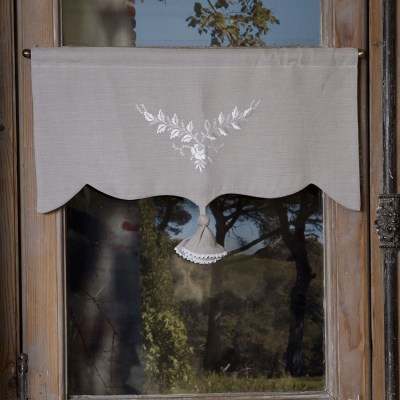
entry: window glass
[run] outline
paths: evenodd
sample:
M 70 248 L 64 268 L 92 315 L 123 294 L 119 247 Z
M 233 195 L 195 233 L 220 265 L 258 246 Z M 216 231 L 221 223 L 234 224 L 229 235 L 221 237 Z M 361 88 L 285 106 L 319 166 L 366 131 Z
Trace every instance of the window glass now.
M 258 26 L 264 46 L 319 46 L 321 42 L 321 9 L 320 0 L 266 0 L 262 1 L 246 0 L 202 0 L 196 1 L 188 0 L 62 0 L 62 19 L 63 45 L 72 46 L 210 46 L 213 27 L 220 27 L 224 22 L 228 27 L 237 26 L 240 22 L 242 36 L 248 26 L 253 25 L 255 35 Z M 254 4 L 261 4 L 265 14 L 253 9 Z M 247 12 L 240 13 L 245 4 L 249 5 Z M 214 16 L 220 18 L 220 25 L 215 24 Z M 227 39 L 223 45 L 233 45 Z M 202 25 L 199 20 L 204 18 L 206 23 Z M 198 23 L 191 23 L 195 16 Z M 241 17 L 249 19 L 242 23 Z M 261 21 L 256 18 L 261 15 Z M 210 13 L 206 10 L 216 11 Z M 225 22 L 221 21 L 223 15 Z
M 196 1 L 178 0 L 146 1 L 142 2 L 137 1 L 136 46 L 209 46 L 211 41 L 210 31 L 199 34 L 199 23 L 194 27 L 187 27 L 191 20 L 188 18 L 196 16 L 195 7 Z M 266 46 L 320 46 L 320 0 L 269 0 L 262 3 L 271 11 L 272 16 L 280 21 L 273 23 L 267 20 L 268 32 L 261 35 Z M 252 2 L 240 2 L 236 0 L 226 9 L 221 7 L 218 11 L 227 16 L 235 15 L 242 8 L 243 4 Z M 212 8 L 207 0 L 197 1 L 205 8 Z M 212 5 L 219 3 L 213 0 Z M 224 44 L 229 46 L 229 41 Z M 203 13 L 204 17 L 208 13 Z
M 211 203 L 208 212 L 217 241 L 226 245 L 229 255 L 221 261 L 211 265 L 193 264 L 177 256 L 173 249 L 178 242 L 193 233 L 197 224 L 197 207 L 185 199 L 172 197 L 159 197 L 137 201 L 120 201 L 86 188 L 70 202 L 67 209 L 68 223 L 67 262 L 69 281 L 69 380 L 71 394 L 126 394 L 232 392 L 284 390 L 315 390 L 323 388 L 323 269 L 322 214 L 319 188 L 310 187 L 297 194 L 284 199 L 268 200 L 235 195 L 222 196 Z
M 172 249 L 180 240 L 191 235 L 197 227 L 197 207 L 185 199 L 173 197 L 159 197 L 134 201 L 112 199 L 86 186 L 67 206 L 67 219 L 68 389 L 69 395 L 86 395 L 249 392 L 319 390 L 324 387 L 323 234 L 321 191 L 311 186 L 287 198 L 267 200 L 231 194 L 215 199 L 207 209 L 216 238 L 230 253 L 224 260 L 209 266 L 192 264 L 178 257 Z M 96 46 L 141 46 L 320 45 L 320 3 L 316 0 L 227 1 L 149 0 L 140 1 L 90 0 L 63 0 L 63 45 Z

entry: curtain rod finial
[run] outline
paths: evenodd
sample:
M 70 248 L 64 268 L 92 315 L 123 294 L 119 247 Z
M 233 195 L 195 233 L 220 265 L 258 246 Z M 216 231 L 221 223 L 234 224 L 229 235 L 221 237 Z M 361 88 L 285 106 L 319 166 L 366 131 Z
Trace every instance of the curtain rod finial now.
M 366 58 L 367 56 L 367 52 L 364 50 L 359 50 L 358 53 L 358 57 L 361 58 Z
M 29 49 L 24 49 L 22 52 L 23 57 L 30 59 L 31 57 L 31 50 Z

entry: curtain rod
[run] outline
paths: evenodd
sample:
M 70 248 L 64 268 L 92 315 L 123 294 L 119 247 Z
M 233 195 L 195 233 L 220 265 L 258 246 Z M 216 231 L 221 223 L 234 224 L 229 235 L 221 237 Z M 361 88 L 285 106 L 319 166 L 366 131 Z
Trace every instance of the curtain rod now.
M 26 59 L 31 59 L 31 50 L 29 49 L 24 49 L 22 52 L 23 57 L 28 58 Z M 367 54 L 366 51 L 362 50 L 359 50 L 358 53 L 358 57 L 361 58 L 366 58 Z

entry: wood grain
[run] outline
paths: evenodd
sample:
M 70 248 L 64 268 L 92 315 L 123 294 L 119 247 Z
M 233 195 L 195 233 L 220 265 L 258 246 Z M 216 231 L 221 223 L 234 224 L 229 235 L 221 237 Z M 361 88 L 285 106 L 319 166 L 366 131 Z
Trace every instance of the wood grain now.
M 19 126 L 20 140 L 21 217 L 21 265 L 23 278 L 22 299 L 24 327 L 23 332 L 23 348 L 29 355 L 28 394 L 30 399 L 62 399 L 64 392 L 64 377 L 63 340 L 64 336 L 63 303 L 62 222 L 62 214 L 57 212 L 44 215 L 36 213 L 36 181 L 34 161 L 32 122 L 32 107 L 30 73 L 30 61 L 22 57 L 21 52 L 23 48 L 31 48 L 35 46 L 52 46 L 56 43 L 58 34 L 57 6 L 58 2 L 50 0 L 19 0 L 17 3 L 19 44 L 18 49 L 19 106 L 20 116 Z
M 367 60 L 360 60 L 359 69 L 359 118 L 361 153 L 361 178 L 362 212 L 355 212 L 344 208 L 330 200 L 325 201 L 326 247 L 327 261 L 326 271 L 327 343 L 327 359 L 328 391 L 337 399 L 371 399 L 370 384 L 371 380 L 370 361 L 370 325 L 369 316 L 370 312 L 369 267 L 369 180 L 368 91 Z M 367 46 L 368 20 L 367 11 L 367 2 L 363 0 L 335 0 L 333 10 L 333 47 L 355 47 L 364 50 Z
M 370 118 L 371 130 L 370 151 L 371 173 L 370 179 L 371 193 L 371 222 L 376 218 L 378 194 L 382 192 L 382 152 L 383 148 L 382 137 L 382 22 L 382 6 L 381 1 L 376 1 L 370 0 L 370 45 L 369 50 L 370 58 Z M 385 396 L 384 355 L 383 312 L 383 253 L 379 248 L 379 241 L 373 224 L 371 224 L 371 301 L 372 345 L 374 350 L 372 356 L 373 379 L 372 380 L 372 390 L 374 398 L 378 400 L 383 400 Z
M 1 224 L 0 235 L 0 399 L 16 399 L 15 383 L 12 379 L 15 374 L 16 358 L 19 351 L 19 312 L 18 289 L 18 221 L 17 172 L 17 144 L 15 110 L 14 49 L 13 1 L 9 0 L 3 0 L 0 4 L 0 220 Z
M 378 194 L 382 193 L 383 181 L 382 105 L 382 5 L 380 1 L 370 0 L 370 88 L 371 98 L 370 105 L 371 139 L 370 155 L 371 163 L 371 222 L 376 218 L 376 211 L 378 204 Z M 385 398 L 384 330 L 383 326 L 384 311 L 383 257 L 384 253 L 379 247 L 379 242 L 373 222 L 371 228 L 371 266 L 372 336 L 372 345 L 374 350 L 372 358 L 373 373 L 372 386 L 374 398 L 380 400 Z M 397 96 L 400 97 L 400 83 L 399 79 L 400 67 L 399 61 L 400 57 L 400 42 L 397 40 Z M 400 143 L 397 139 L 397 174 L 400 170 Z M 397 8 L 397 36 L 400 32 L 400 8 Z M 400 180 L 397 178 L 397 192 L 400 193 Z M 396 116 L 400 114 L 400 106 L 397 102 Z M 397 117 L 397 132 L 400 128 L 400 118 Z M 400 254 L 397 261 L 400 266 Z

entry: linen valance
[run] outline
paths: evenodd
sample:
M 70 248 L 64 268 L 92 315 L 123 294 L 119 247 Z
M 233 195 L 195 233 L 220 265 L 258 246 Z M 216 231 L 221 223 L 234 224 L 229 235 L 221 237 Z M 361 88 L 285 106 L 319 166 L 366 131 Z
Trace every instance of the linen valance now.
M 194 236 L 177 248 L 177 253 L 197 262 L 213 262 L 224 254 L 223 247 L 217 246 L 209 228 L 205 210 L 208 203 L 219 195 L 233 193 L 270 198 L 293 194 L 312 182 L 343 206 L 356 210 L 360 208 L 359 162 L 357 100 L 357 49 L 297 48 L 281 49 L 166 49 L 112 48 L 64 48 L 32 48 L 32 76 L 35 144 L 39 212 L 48 212 L 63 205 L 87 184 L 109 195 L 123 199 L 136 199 L 159 195 L 182 196 L 195 202 L 201 208 L 200 229 Z

